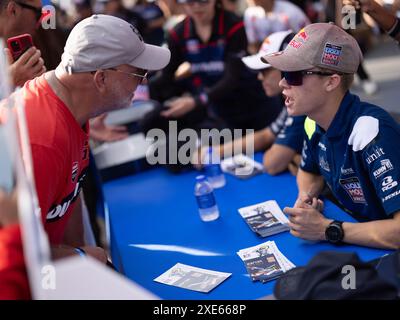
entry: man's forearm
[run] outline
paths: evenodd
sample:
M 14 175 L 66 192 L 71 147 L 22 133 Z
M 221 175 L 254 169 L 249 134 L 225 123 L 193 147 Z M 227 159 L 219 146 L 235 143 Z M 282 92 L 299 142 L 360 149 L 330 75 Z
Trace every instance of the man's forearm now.
M 389 31 L 393 26 L 396 21 L 396 17 L 390 12 L 384 8 L 379 4 L 375 1 L 373 1 L 370 7 L 366 12 L 368 14 L 386 31 Z
M 299 197 L 302 195 L 307 195 L 310 197 L 308 198 L 318 197 L 322 191 L 324 186 L 324 180 L 322 176 L 310 173 L 305 171 L 301 169 L 298 170 L 297 179 L 297 183 L 299 191 Z
M 75 206 L 68 221 L 63 240 L 63 244 L 74 247 L 85 246 L 84 233 L 83 221 L 82 212 L 82 205 L 81 201 L 82 201 L 81 195 L 77 198 Z
M 370 247 L 390 249 L 400 249 L 400 227 L 399 218 L 396 219 L 380 220 L 362 223 L 343 223 L 343 228 L 345 236 L 343 242 Z
M 74 247 L 65 245 L 60 245 L 56 246 L 51 246 L 51 255 L 53 260 L 56 260 L 64 258 L 70 256 L 78 255 Z

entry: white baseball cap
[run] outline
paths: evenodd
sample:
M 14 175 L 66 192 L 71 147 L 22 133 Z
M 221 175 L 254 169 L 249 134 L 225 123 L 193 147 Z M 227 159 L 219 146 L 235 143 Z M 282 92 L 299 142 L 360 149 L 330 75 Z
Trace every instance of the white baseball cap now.
M 284 49 L 283 47 L 285 43 L 288 44 L 292 37 L 288 36 L 292 34 L 294 36 L 292 30 L 288 30 L 286 31 L 282 31 L 274 33 L 267 37 L 263 42 L 258 53 L 254 55 L 248 56 L 242 58 L 243 63 L 249 68 L 255 70 L 260 70 L 269 68 L 272 66 L 269 64 L 267 64 L 260 59 L 266 55 L 278 52 Z
M 123 20 L 114 16 L 97 14 L 83 20 L 76 25 L 72 30 L 68 38 L 62 55 L 60 67 L 70 73 L 74 73 L 94 71 L 101 69 L 107 69 L 126 64 L 139 68 L 147 70 L 159 70 L 165 67 L 170 61 L 170 52 L 168 49 L 144 43 L 143 38 L 135 27 Z

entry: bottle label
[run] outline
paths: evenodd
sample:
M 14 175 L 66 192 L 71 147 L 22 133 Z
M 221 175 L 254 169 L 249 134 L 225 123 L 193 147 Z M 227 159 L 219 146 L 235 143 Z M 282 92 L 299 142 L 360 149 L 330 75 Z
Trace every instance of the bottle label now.
M 207 176 L 212 177 L 220 175 L 222 172 L 219 164 L 211 164 L 207 166 L 206 165 L 206 170 Z
M 197 201 L 199 209 L 206 209 L 215 206 L 216 204 L 215 198 L 213 193 L 207 193 L 209 194 L 199 195 L 201 196 L 196 196 Z

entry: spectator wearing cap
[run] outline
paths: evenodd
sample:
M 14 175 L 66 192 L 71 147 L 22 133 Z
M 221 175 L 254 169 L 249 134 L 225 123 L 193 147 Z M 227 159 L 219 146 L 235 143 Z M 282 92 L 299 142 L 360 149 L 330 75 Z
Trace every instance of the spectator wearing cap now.
M 296 175 L 298 165 L 294 165 L 299 159 L 302 149 L 304 138 L 304 124 L 305 116 L 292 117 L 288 115 L 286 108 L 283 109 L 277 119 L 267 127 L 254 133 L 251 137 L 247 136 L 229 143 L 216 147 L 222 158 L 225 154 L 230 155 L 236 151 L 241 152 L 246 149 L 246 141 L 252 141 L 254 144 L 254 150 L 257 151 L 268 149 L 264 154 L 264 158 L 263 163 L 266 171 L 272 175 L 278 174 L 290 167 L 291 171 Z M 282 95 L 282 89 L 278 86 L 282 76 L 280 71 L 262 62 L 261 59 L 264 55 L 280 51 L 284 49 L 294 35 L 290 30 L 273 33 L 265 39 L 258 53 L 253 55 L 242 58 L 243 63 L 250 69 L 258 73 L 258 78 L 262 84 L 266 95 L 270 97 L 278 96 L 284 106 L 284 99 Z M 203 147 L 201 157 L 207 151 L 207 147 Z
M 320 23 L 307 26 L 302 32 L 296 35 L 284 51 L 263 57 L 265 61 L 283 72 L 284 77 L 280 82 L 289 116 L 308 115 L 305 124 L 306 135 L 301 164 L 297 177 L 299 192 L 298 199 L 293 208 L 285 208 L 285 212 L 289 214 L 291 233 L 295 236 L 310 240 L 327 240 L 333 243 L 343 242 L 365 246 L 384 248 L 400 248 L 400 171 L 398 167 L 400 160 L 400 149 L 397 145 L 400 138 L 400 127 L 389 114 L 380 107 L 364 102 L 349 92 L 354 76 L 362 59 L 362 53 L 355 39 L 340 28 L 332 24 Z M 325 183 L 346 211 L 355 217 L 360 223 L 333 221 L 322 215 L 323 203 L 318 198 Z
M 264 0 L 252 0 L 249 7 L 244 11 L 244 23 L 247 37 L 249 44 L 248 51 L 253 54 L 258 52 L 261 44 L 266 37 L 275 32 L 290 30 L 297 32 L 310 23 L 310 21 L 302 10 L 293 3 L 286 1 Z
M 36 186 L 44 227 L 48 235 L 54 258 L 77 254 L 88 254 L 104 262 L 107 258 L 105 253 L 101 248 L 84 246 L 79 192 L 86 173 L 89 159 L 88 146 L 88 123 L 89 119 L 113 110 L 130 106 L 136 88 L 146 76 L 147 70 L 157 70 L 163 68 L 169 62 L 170 53 L 167 49 L 146 44 L 136 29 L 128 23 L 116 17 L 104 15 L 96 15 L 83 20 L 74 27 L 67 40 L 61 62 L 55 71 L 51 71 L 27 83 L 17 94 L 22 94 L 26 107 L 26 116 L 30 139 Z
M 3 38 L 5 42 L 8 38 L 27 33 L 31 35 L 35 33 L 36 27 L 41 18 L 42 12 L 40 0 L 0 0 L 0 38 Z M 28 50 L 16 61 L 13 60 L 10 50 L 5 48 L 7 54 L 10 66 L 10 76 L 13 86 L 22 86 L 26 81 L 43 74 L 46 70 L 40 51 L 34 47 L 33 47 Z

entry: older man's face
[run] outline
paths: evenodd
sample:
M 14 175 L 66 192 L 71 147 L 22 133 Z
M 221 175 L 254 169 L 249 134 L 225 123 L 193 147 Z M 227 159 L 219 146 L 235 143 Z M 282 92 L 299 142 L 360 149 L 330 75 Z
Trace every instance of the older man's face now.
M 30 34 L 34 34 L 37 27 L 38 21 L 38 13 L 42 6 L 41 0 L 17 0 L 15 1 L 9 1 L 15 5 L 15 15 L 13 14 L 3 12 L 3 15 L 7 14 L 7 27 L 5 31 L 6 34 L 4 35 L 6 38 L 26 33 Z
M 115 68 L 106 70 L 107 74 L 107 82 L 109 90 L 109 94 L 108 97 L 110 98 L 109 103 L 113 110 L 129 107 L 131 104 L 134 96 L 134 92 L 144 79 L 140 76 L 146 74 L 146 70 L 139 69 L 128 65 L 122 65 Z

